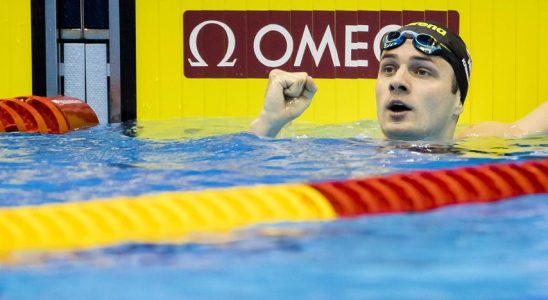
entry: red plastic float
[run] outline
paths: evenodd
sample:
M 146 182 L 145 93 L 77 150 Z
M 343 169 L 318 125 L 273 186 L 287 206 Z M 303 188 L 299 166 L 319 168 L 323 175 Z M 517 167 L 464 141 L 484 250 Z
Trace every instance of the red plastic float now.
M 95 126 L 99 123 L 97 116 L 90 106 L 83 101 L 77 98 L 61 96 L 50 97 L 30 96 L 21 96 L 8 99 L 0 99 L 0 132 L 12 132 L 16 131 L 34 133 L 46 133 L 59 134 L 74 130 Z
M 2 132 L 26 131 L 26 127 L 24 122 L 20 115 L 14 110 L 9 106 L 0 100 L 0 122 L 2 125 Z

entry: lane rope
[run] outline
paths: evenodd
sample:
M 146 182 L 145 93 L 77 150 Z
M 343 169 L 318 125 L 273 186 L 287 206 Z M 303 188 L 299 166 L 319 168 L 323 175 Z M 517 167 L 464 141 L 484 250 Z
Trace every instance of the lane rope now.
M 225 232 L 258 223 L 285 222 L 325 221 L 341 218 L 383 213 L 420 212 L 449 205 L 497 201 L 523 195 L 542 193 L 548 193 L 548 159 L 517 163 L 493 164 L 442 170 L 412 172 L 367 178 L 304 184 L 241 187 L 189 192 L 172 192 L 132 197 L 123 197 L 57 204 L 49 204 L 25 207 L 0 208 L 0 253 L 5 254 L 25 250 L 67 250 L 106 246 L 126 242 L 172 242 L 183 241 L 188 234 Z

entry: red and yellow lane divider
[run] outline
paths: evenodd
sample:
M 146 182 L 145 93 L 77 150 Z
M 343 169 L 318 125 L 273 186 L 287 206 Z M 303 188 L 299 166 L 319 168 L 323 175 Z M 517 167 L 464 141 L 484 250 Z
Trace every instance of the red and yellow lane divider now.
M 307 184 L 243 187 L 193 192 L 175 192 L 83 202 L 0 209 L 0 254 L 24 250 L 66 250 L 110 245 L 123 242 L 155 242 L 182 241 L 188 234 L 223 232 L 258 223 L 296 221 L 322 221 L 342 217 L 360 216 L 369 214 L 423 211 L 453 204 L 487 202 L 533 193 L 548 193 L 548 159 L 522 163 L 496 164 L 445 170 L 417 172 L 370 178 Z
M 81 100 L 70 97 L 59 96 L 53 97 L 26 96 L 6 99 L 0 99 L 0 132 L 9 132 L 50 133 L 58 134 L 67 132 L 73 130 L 96 126 L 99 122 L 97 116 L 90 106 Z

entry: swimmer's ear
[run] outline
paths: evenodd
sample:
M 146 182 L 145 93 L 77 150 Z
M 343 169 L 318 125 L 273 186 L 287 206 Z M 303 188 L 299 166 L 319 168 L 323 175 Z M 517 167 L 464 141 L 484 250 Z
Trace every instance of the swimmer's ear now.
M 463 112 L 463 104 L 460 99 L 460 91 L 457 91 L 455 95 L 455 105 L 453 109 L 453 115 L 457 117 L 458 118 Z

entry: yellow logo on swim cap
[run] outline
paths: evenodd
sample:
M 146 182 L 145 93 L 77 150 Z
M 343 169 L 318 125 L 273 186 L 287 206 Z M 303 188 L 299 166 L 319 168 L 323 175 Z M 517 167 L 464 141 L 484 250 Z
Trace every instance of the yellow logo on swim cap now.
M 429 23 L 423 22 L 414 22 L 407 25 L 415 25 L 423 27 L 426 27 L 433 30 L 437 32 L 443 36 L 445 36 L 447 32 L 443 29 L 438 27 L 435 25 Z

